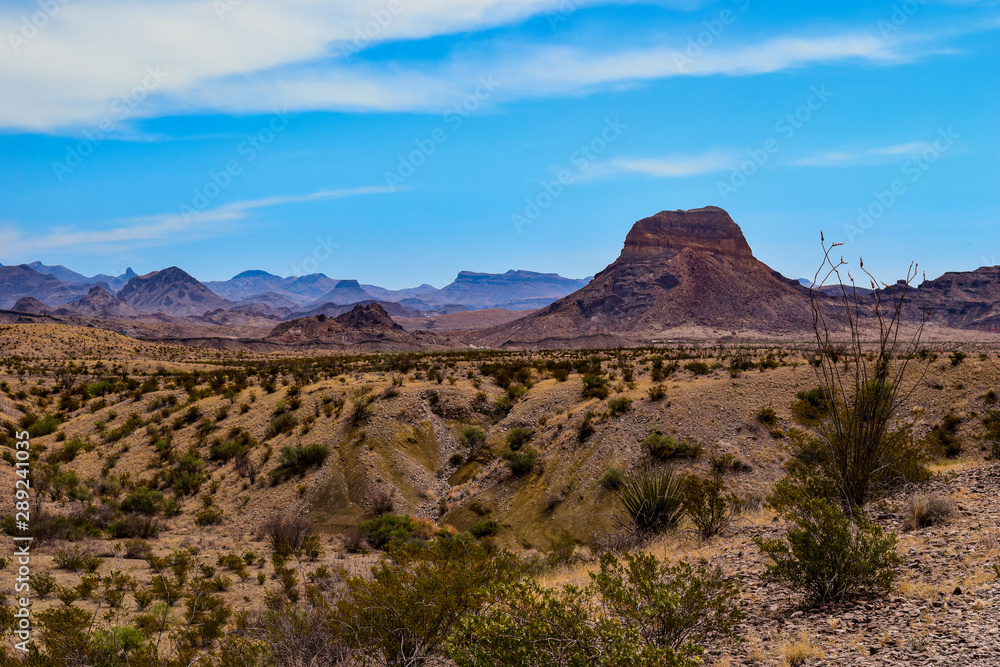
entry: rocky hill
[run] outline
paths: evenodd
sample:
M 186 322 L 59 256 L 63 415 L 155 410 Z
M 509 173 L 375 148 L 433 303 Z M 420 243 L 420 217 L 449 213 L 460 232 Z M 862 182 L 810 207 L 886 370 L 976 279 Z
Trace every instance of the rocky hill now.
M 9 309 L 22 297 L 32 297 L 42 302 L 65 286 L 52 275 L 40 273 L 26 265 L 0 266 L 0 308 Z
M 569 279 L 558 275 L 519 270 L 511 270 L 501 274 L 494 274 L 460 271 L 455 281 L 431 295 L 422 295 L 420 299 L 430 304 L 462 304 L 474 309 L 497 308 L 506 308 L 514 310 L 523 310 L 540 307 L 573 292 L 587 284 L 587 279 Z
M 340 280 L 332 289 L 317 300 L 315 305 L 320 305 L 324 303 L 332 303 L 342 305 L 350 304 L 373 299 L 373 296 L 363 289 L 356 280 Z
M 395 323 L 380 303 L 370 303 L 363 305 L 355 305 L 351 310 L 336 317 L 328 317 L 323 314 L 293 320 L 277 325 L 263 341 L 292 345 L 305 345 L 342 350 L 412 351 L 449 348 L 462 346 L 458 341 L 434 334 L 423 332 L 408 332 Z
M 726 334 L 751 330 L 770 334 L 808 332 L 811 324 L 807 290 L 793 280 L 787 279 L 755 258 L 739 227 L 725 210 L 713 206 L 685 211 L 665 211 L 636 222 L 627 236 L 619 258 L 578 291 L 525 318 L 485 331 L 481 339 L 495 346 L 521 345 L 570 346 L 648 341 L 661 338 L 679 327 L 698 327 Z
M 925 281 L 919 286 L 912 310 L 919 304 L 930 310 L 929 321 L 954 328 L 971 329 L 994 332 L 1000 331 L 1000 266 L 980 268 L 970 272 L 949 272 L 934 280 Z
M 177 267 L 171 267 L 163 270 L 132 278 L 119 293 L 118 297 L 137 310 L 143 312 L 158 312 L 173 316 L 199 315 L 231 304 L 214 293 L 195 279 Z
M 109 319 L 130 318 L 138 316 L 139 312 L 125 301 L 114 296 L 100 286 L 93 286 L 88 294 L 75 303 L 56 309 L 55 314 L 65 316 L 91 317 L 101 319 Z

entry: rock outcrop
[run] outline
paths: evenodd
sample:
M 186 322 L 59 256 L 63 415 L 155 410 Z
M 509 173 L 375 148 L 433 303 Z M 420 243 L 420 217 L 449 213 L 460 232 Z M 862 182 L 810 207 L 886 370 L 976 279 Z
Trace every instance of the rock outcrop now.
M 163 270 L 132 278 L 119 293 L 118 297 L 140 312 L 150 313 L 157 312 L 173 316 L 201 315 L 209 311 L 228 306 L 232 304 L 218 296 L 187 273 L 176 267 L 171 267 Z
M 344 350 L 379 351 L 397 351 L 442 349 L 461 346 L 457 341 L 437 335 L 421 332 L 408 332 L 395 323 L 383 307 L 378 302 L 355 306 L 349 311 L 336 317 L 328 317 L 324 314 L 292 320 L 278 325 L 265 337 L 264 341 L 293 345 L 306 345 Z
M 482 341 L 492 345 L 514 346 L 527 345 L 560 346 L 631 344 L 669 337 L 671 330 L 698 328 L 723 335 L 733 332 L 759 332 L 769 334 L 809 332 L 812 323 L 807 290 L 795 281 L 785 278 L 755 258 L 739 227 L 722 208 L 709 207 L 685 211 L 665 211 L 636 222 L 628 234 L 620 257 L 581 289 L 527 317 L 483 332 Z

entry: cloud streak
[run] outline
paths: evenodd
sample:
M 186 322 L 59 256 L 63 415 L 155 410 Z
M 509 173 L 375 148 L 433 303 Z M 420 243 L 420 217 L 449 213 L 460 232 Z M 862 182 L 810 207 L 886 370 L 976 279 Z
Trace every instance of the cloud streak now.
M 182 232 L 187 240 L 200 239 L 224 235 L 238 231 L 231 223 L 245 219 L 251 211 L 277 206 L 357 196 L 390 193 L 394 189 L 386 186 L 372 186 L 361 188 L 319 191 L 306 195 L 295 196 L 287 195 L 235 202 L 193 213 L 167 213 L 120 220 L 117 225 L 107 229 L 76 231 L 55 228 L 43 236 L 23 237 L 12 227 L 0 232 L 0 239 L 10 256 L 25 256 L 69 248 L 78 253 L 98 253 L 166 243 L 174 243 Z
M 826 151 L 791 161 L 790 165 L 796 167 L 842 167 L 881 164 L 894 161 L 901 156 L 906 157 L 919 155 L 929 150 L 935 150 L 933 143 L 925 141 L 913 141 L 911 142 L 880 147 L 875 147 L 862 150 L 842 150 Z
M 587 173 L 587 180 L 611 177 L 623 174 L 638 174 L 656 178 L 683 178 L 727 170 L 732 167 L 739 158 L 738 154 L 725 151 L 711 151 L 701 155 L 674 155 L 649 158 L 625 156 L 612 159 L 604 163 L 596 163 Z
M 89 126 L 112 114 L 113 100 L 129 95 L 141 82 L 146 67 L 160 67 L 170 75 L 136 106 L 133 118 L 194 113 L 256 114 L 284 107 L 291 111 L 396 112 L 439 112 L 465 96 L 479 76 L 489 73 L 504 83 L 498 101 L 581 94 L 608 87 L 682 76 L 751 76 L 820 64 L 856 62 L 890 66 L 912 60 L 912 48 L 904 42 L 881 39 L 866 28 L 826 34 L 791 34 L 754 42 L 715 44 L 697 58 L 678 61 L 688 37 L 681 32 L 666 40 L 654 33 L 637 32 L 631 42 L 642 47 L 595 46 L 568 31 L 565 45 L 553 46 L 531 41 L 515 43 L 488 37 L 433 59 L 387 60 L 346 57 L 347 47 L 358 49 L 358 31 L 366 35 L 363 47 L 391 41 L 415 46 L 427 38 L 508 25 L 545 12 L 558 11 L 566 0 L 428 0 L 420 3 L 395 0 L 344 0 L 334 3 L 305 0 L 241 2 L 221 18 L 207 0 L 151 0 L 141 3 L 121 3 L 108 0 L 73 0 L 16 54 L 0 45 L 0 88 L 9 92 L 0 108 L 0 127 L 23 131 L 60 132 Z M 0 36 L 18 30 L 22 16 L 10 6 L 0 5 Z M 610 0 L 574 1 L 577 6 L 609 4 Z M 691 9 L 691 1 L 672 0 L 661 3 Z M 379 29 L 367 30 L 374 20 Z

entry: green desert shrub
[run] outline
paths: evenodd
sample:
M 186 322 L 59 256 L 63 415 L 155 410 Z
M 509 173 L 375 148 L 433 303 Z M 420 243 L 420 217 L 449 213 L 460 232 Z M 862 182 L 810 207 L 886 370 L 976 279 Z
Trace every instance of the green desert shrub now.
M 300 444 L 282 447 L 278 468 L 272 473 L 274 482 L 282 481 L 296 475 L 304 475 L 309 469 L 321 466 L 329 456 L 329 446 L 321 443 L 305 444 Z
M 934 424 L 925 442 L 928 451 L 936 455 L 948 458 L 954 458 L 960 455 L 963 449 L 962 443 L 958 433 L 958 428 L 961 423 L 961 418 L 954 414 L 947 414 L 940 423 Z
M 387 515 L 360 522 L 357 527 L 367 541 L 375 548 L 382 549 L 391 544 L 404 544 L 414 539 L 417 531 L 417 525 L 413 517 L 394 515 Z
M 515 477 L 520 477 L 529 473 L 534 470 L 537 464 L 538 452 L 531 448 L 526 448 L 519 451 L 506 450 L 502 455 L 506 461 L 511 472 Z
M 483 519 L 474 523 L 469 529 L 470 534 L 477 539 L 484 537 L 493 536 L 500 532 L 501 526 L 498 521 L 491 519 Z
M 643 451 L 649 458 L 659 461 L 663 461 L 676 458 L 684 458 L 695 459 L 700 456 L 702 449 L 700 445 L 677 440 L 672 435 L 655 432 L 645 438 L 641 444 Z
M 344 596 L 334 606 L 332 617 L 345 644 L 365 657 L 367 664 L 390 665 L 416 665 L 443 664 L 448 639 L 462 634 L 458 629 L 463 619 L 474 617 L 492 597 L 495 588 L 520 578 L 524 567 L 506 552 L 489 550 L 472 541 L 451 538 L 436 540 L 424 547 L 414 546 L 390 547 L 385 558 L 372 568 L 369 576 L 346 576 Z
M 610 490 L 618 490 L 625 482 L 625 471 L 619 466 L 612 466 L 605 472 L 600 481 L 601 486 L 605 489 Z
M 209 449 L 209 459 L 225 462 L 245 456 L 259 444 L 245 429 L 235 427 L 230 430 L 225 440 L 218 438 L 213 441 Z
M 59 416 L 51 415 L 35 421 L 26 427 L 31 438 L 37 438 L 52 434 L 59 428 L 63 421 Z
M 143 487 L 132 492 L 122 500 L 120 507 L 123 512 L 130 513 L 140 513 L 150 515 L 156 515 L 161 509 L 164 502 L 164 497 L 161 492 L 148 488 Z
M 559 589 L 544 587 L 530 576 L 499 586 L 491 603 L 477 613 L 466 615 L 447 646 L 449 655 L 459 667 L 506 667 L 510 665 L 653 665 L 665 667 L 693 667 L 700 664 L 706 638 L 731 636 L 744 616 L 738 604 L 739 586 L 703 561 L 694 567 L 682 561 L 674 566 L 643 554 L 624 554 L 621 559 L 607 553 L 601 556 L 599 573 L 591 573 L 591 583 L 585 587 L 567 585 Z
M 655 384 L 647 389 L 647 393 L 651 401 L 658 401 L 664 399 L 667 393 L 665 387 L 661 384 Z
M 603 399 L 607 398 L 610 392 L 608 378 L 597 373 L 588 373 L 582 376 L 583 385 L 582 394 L 583 398 L 592 398 Z
M 271 439 L 281 434 L 292 433 L 298 424 L 298 420 L 295 415 L 289 412 L 282 412 L 271 417 L 265 431 L 265 439 Z
M 198 512 L 195 516 L 195 524 L 199 526 L 205 526 L 220 525 L 224 522 L 225 514 L 219 507 L 208 507 Z
M 808 424 L 815 424 L 827 416 L 830 410 L 829 399 L 825 390 L 821 386 L 807 391 L 800 391 L 796 393 L 796 400 L 791 407 L 792 416 L 798 421 Z
M 819 604 L 868 592 L 891 590 L 895 575 L 894 568 L 903 562 L 896 553 L 897 535 L 885 532 L 859 512 L 850 519 L 837 503 L 824 498 L 803 496 L 795 506 L 784 509 L 783 516 L 795 525 L 786 532 L 785 539 L 764 541 L 760 538 L 753 539 L 771 561 L 767 566 L 765 576 L 803 593 L 811 604 Z
M 766 425 L 772 425 L 777 423 L 778 419 L 776 411 L 771 406 L 764 406 L 759 409 L 756 414 L 756 420 L 760 423 Z
M 532 439 L 534 435 L 534 430 L 521 427 L 515 427 L 509 431 L 506 437 L 507 448 L 513 451 L 518 451 Z
M 626 413 L 632 408 L 632 399 L 625 397 L 617 397 L 608 401 L 608 407 L 611 415 L 616 416 Z
M 470 426 L 465 428 L 463 431 L 460 439 L 463 444 L 471 449 L 475 450 L 485 443 L 487 438 L 486 433 L 479 428 Z
M 720 474 L 715 474 L 709 477 L 690 475 L 683 480 L 683 509 L 703 539 L 708 539 L 726 529 L 738 511 L 740 504 L 735 494 L 727 493 L 727 487 Z
M 578 441 L 582 443 L 591 437 L 595 432 L 595 428 L 593 424 L 593 415 L 592 411 L 587 411 L 582 419 L 576 428 Z
M 676 526 L 681 517 L 683 508 L 684 496 L 681 480 L 669 470 L 643 469 L 634 476 L 626 478 L 624 482 L 616 491 L 626 513 L 629 522 L 634 531 L 641 534 L 651 534 L 664 531 Z
M 698 361 L 693 361 L 685 364 L 684 368 L 696 376 L 708 375 L 711 369 L 706 363 Z

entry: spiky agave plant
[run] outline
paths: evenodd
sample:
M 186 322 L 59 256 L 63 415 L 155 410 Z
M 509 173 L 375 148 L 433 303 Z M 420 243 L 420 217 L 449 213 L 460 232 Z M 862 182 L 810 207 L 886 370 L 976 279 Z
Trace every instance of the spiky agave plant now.
M 675 526 L 680 519 L 683 505 L 683 491 L 681 481 L 670 469 L 651 469 L 647 468 L 639 471 L 635 476 L 629 476 L 616 492 L 628 515 L 631 525 L 637 532 L 648 534 L 661 532 Z

